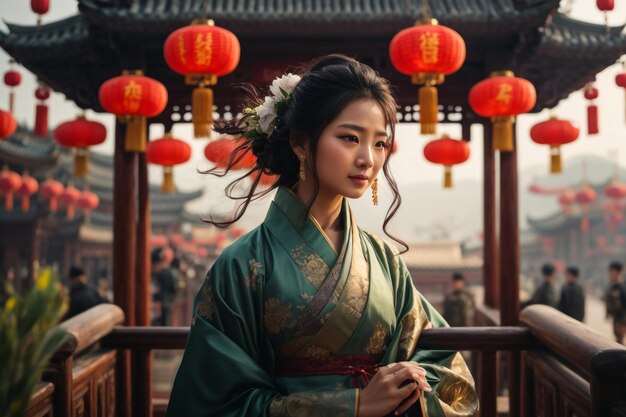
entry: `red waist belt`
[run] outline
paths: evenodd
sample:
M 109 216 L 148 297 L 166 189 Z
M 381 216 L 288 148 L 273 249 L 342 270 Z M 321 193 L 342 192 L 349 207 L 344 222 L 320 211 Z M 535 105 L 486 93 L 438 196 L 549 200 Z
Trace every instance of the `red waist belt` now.
M 382 355 L 361 354 L 363 355 L 354 355 L 332 356 L 321 358 L 312 359 L 308 358 L 290 358 L 278 359 L 275 368 L 275 376 L 302 376 L 325 375 L 350 375 L 352 378 L 352 386 L 362 388 L 366 386 L 372 376 L 377 372 L 379 367 L 384 365 L 380 363 Z

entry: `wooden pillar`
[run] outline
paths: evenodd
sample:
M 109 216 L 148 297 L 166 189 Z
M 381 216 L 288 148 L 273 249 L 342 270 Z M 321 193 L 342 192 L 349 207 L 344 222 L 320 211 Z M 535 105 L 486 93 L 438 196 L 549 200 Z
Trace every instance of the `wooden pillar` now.
M 114 301 L 125 312 L 125 325 L 136 325 L 135 314 L 136 245 L 137 241 L 136 231 L 137 220 L 137 156 L 133 153 L 128 153 L 124 151 L 125 133 L 125 125 L 116 122 L 115 136 L 113 210 L 113 279 Z M 116 398 L 116 415 L 122 417 L 128 417 L 132 415 L 131 408 L 132 398 L 131 363 L 129 351 L 120 351 L 118 355 L 116 382 L 117 393 Z
M 150 262 L 149 239 L 151 226 L 149 196 L 148 170 L 147 165 L 146 154 L 137 154 L 138 168 L 138 193 L 137 240 L 136 277 L 136 301 L 135 305 L 136 325 L 141 326 L 150 326 L 150 306 L 151 302 L 150 285 Z M 150 417 L 152 413 L 152 356 L 151 351 L 136 351 L 133 357 L 133 385 L 136 389 L 133 393 L 133 416 L 142 417 Z
M 495 309 L 499 308 L 500 288 L 499 265 L 498 253 L 499 253 L 497 229 L 496 179 L 496 164 L 495 153 L 492 148 L 492 124 L 488 122 L 483 124 L 484 145 L 483 154 L 483 271 L 484 301 L 486 305 Z
M 510 152 L 500 152 L 500 275 L 501 279 L 500 286 L 500 310 L 502 326 L 519 326 L 519 274 L 520 270 L 518 184 L 517 165 L 516 137 L 514 129 L 514 150 Z M 509 391 L 509 417 L 520 417 L 520 352 L 509 352 L 508 359 L 508 370 L 507 374 Z

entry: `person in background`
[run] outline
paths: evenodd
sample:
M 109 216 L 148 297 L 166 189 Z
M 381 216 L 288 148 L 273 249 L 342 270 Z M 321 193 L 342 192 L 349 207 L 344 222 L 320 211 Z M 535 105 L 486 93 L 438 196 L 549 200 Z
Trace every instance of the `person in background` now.
M 82 268 L 75 266 L 71 266 L 69 273 L 70 282 L 69 297 L 69 308 L 64 320 L 68 319 L 85 311 L 99 304 L 106 302 L 107 301 L 100 296 L 95 288 L 89 284 L 85 272 Z
M 113 298 L 113 293 L 110 287 L 110 282 L 106 270 L 102 270 L 98 279 L 97 286 L 98 284 L 97 290 L 100 297 L 108 303 L 112 302 Z
M 614 261 L 609 264 L 608 272 L 610 284 L 605 298 L 606 306 L 606 318 L 612 317 L 615 337 L 618 343 L 623 344 L 623 340 L 626 333 L 626 287 L 622 276 L 623 266 L 620 262 Z
M 521 308 L 535 304 L 544 304 L 552 307 L 556 307 L 556 299 L 554 287 L 555 276 L 555 268 L 551 263 L 547 263 L 542 266 L 541 270 L 544 281 L 535 291 L 531 298 L 521 304 Z
M 578 283 L 579 269 L 574 266 L 569 266 L 566 270 L 566 282 L 561 289 L 561 291 L 558 306 L 558 310 L 573 318 L 582 322 L 585 314 L 585 295 L 582 286 Z
M 463 275 L 457 272 L 452 275 L 452 292 L 447 295 L 444 301 L 444 311 L 443 316 L 450 326 L 473 326 L 473 319 L 475 302 L 473 293 L 469 289 L 465 287 L 465 280 Z
M 157 289 L 155 298 L 161 305 L 161 312 L 160 317 L 156 320 L 156 324 L 163 326 L 169 326 L 171 319 L 171 312 L 175 299 L 178 288 L 178 284 L 176 275 L 170 265 L 171 260 L 167 256 L 166 251 L 162 248 L 158 248 L 153 250 L 151 254 L 152 268 L 152 278 Z

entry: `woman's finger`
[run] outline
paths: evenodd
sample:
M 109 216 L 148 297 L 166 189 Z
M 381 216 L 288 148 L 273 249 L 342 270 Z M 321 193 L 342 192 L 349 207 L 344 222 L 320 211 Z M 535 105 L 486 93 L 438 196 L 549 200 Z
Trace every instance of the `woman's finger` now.
M 405 412 L 417 401 L 418 401 L 421 395 L 421 393 L 419 389 L 415 389 L 410 396 L 405 399 L 399 406 L 396 410 L 395 413 L 397 415 L 403 414 Z

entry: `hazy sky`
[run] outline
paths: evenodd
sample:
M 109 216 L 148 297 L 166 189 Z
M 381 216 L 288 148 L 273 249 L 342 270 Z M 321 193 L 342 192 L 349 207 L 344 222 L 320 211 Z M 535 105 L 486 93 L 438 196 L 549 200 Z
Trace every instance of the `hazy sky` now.
M 576 142 L 565 147 L 563 151 L 565 160 L 581 154 L 593 154 L 605 157 L 619 153 L 621 166 L 626 165 L 625 92 L 614 84 L 614 77 L 622 68 L 615 64 L 598 75 L 600 118 L 600 134 L 590 138 L 586 138 L 586 104 L 580 91 L 573 93 L 556 108 L 556 114 L 561 117 L 576 120 L 581 128 L 581 138 Z M 398 130 L 399 151 L 394 157 L 392 169 L 400 186 L 422 181 L 441 181 L 442 168 L 425 161 L 422 154 L 423 145 L 431 138 L 421 137 L 417 124 L 402 124 Z M 527 115 L 518 117 L 519 169 L 543 163 L 548 170 L 548 147 L 533 144 L 528 135 L 530 126 L 547 118 L 549 113 L 545 112 L 535 115 Z M 194 174 L 197 167 L 208 167 L 202 151 L 207 142 L 198 140 L 190 140 L 195 152 L 191 162 L 175 169 L 178 186 L 183 189 L 192 189 L 206 183 L 207 179 Z M 17 119 L 32 125 L 34 117 L 34 97 L 35 81 L 33 76 L 22 68 L 23 80 L 17 99 Z M 481 180 L 482 176 L 482 141 L 478 140 L 481 128 L 477 126 L 471 146 L 472 155 L 467 163 L 454 168 L 455 179 Z M 0 16 L 4 21 L 27 25 L 35 24 L 36 16 L 30 11 L 30 1 L 0 0 Z M 75 117 L 76 107 L 60 94 L 54 93 L 50 100 L 50 127 Z M 596 9 L 594 0 L 576 0 L 573 4 L 571 17 L 599 24 L 603 23 L 603 14 Z M 76 0 L 52 0 L 49 14 L 44 16 L 44 22 L 50 22 L 76 14 Z M 113 117 L 89 112 L 87 117 L 101 119 L 109 128 L 109 137 L 105 143 L 96 147 L 99 152 L 112 153 L 113 146 L 112 133 Z M 612 25 L 624 24 L 626 20 L 626 4 L 617 1 L 610 19 Z M 175 125 L 173 135 L 184 139 L 191 138 L 190 125 Z M 460 130 L 457 126 L 452 125 L 440 129 L 440 133 L 448 133 L 453 137 L 458 137 Z M 4 73 L 8 66 L 8 55 L 0 49 L 0 73 Z M 7 108 L 7 92 L 4 86 L 0 90 L 0 108 Z M 151 169 L 151 181 L 160 181 L 159 169 Z M 156 126 L 150 134 L 154 138 L 162 134 L 162 128 Z M 0 22 L 0 28 L 6 32 L 6 26 Z

